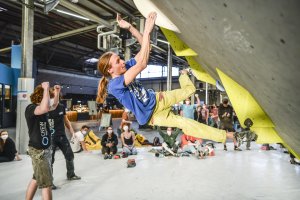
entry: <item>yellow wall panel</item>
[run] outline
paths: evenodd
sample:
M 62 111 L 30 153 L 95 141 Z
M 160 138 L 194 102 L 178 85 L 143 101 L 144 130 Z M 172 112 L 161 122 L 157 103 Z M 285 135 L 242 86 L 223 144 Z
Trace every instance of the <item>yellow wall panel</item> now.
M 177 36 L 173 31 L 160 27 L 165 36 L 170 44 L 172 48 L 177 56 L 197 56 L 197 53 L 186 45 L 182 40 L 177 37 Z
M 193 70 L 193 75 L 199 80 L 212 84 L 212 85 L 216 85 L 216 80 L 209 75 L 202 67 L 194 58 L 194 57 L 189 56 L 185 58 L 188 62 L 190 66 Z
M 269 143 L 271 144 L 276 143 L 283 143 L 283 140 L 282 140 L 274 129 L 275 128 L 262 127 L 260 128 L 251 128 L 251 130 L 252 130 L 258 135 L 258 139 L 257 139 L 256 143 L 260 144 Z
M 249 92 L 237 83 L 224 73 L 217 68 L 217 71 L 224 87 L 225 87 L 226 92 L 228 95 L 237 115 L 239 119 L 242 124 L 240 124 L 244 127 L 243 123 L 246 118 L 250 118 L 253 122 L 254 123 L 253 127 L 274 127 L 274 125 L 270 118 L 267 115 Z

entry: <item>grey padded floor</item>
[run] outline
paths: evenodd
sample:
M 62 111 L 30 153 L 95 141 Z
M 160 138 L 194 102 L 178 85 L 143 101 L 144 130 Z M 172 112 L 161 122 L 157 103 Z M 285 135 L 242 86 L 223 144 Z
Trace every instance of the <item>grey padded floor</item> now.
M 138 149 L 139 155 L 131 157 L 136 159 L 137 166 L 133 168 L 126 168 L 127 159 L 109 160 L 104 160 L 99 151 L 75 154 L 75 169 L 77 174 L 83 177 L 80 181 L 66 181 L 66 171 L 64 159 L 60 151 L 57 152 L 54 167 L 54 182 L 60 189 L 53 191 L 53 199 L 62 200 L 73 200 L 82 199 L 91 200 L 95 199 L 108 200 L 116 199 L 135 200 L 162 200 L 171 199 L 176 200 L 209 199 L 271 199 L 300 199 L 300 166 L 294 166 L 289 163 L 289 156 L 279 151 L 260 151 L 259 146 L 252 142 L 252 151 L 234 152 L 232 143 L 228 143 L 229 152 L 223 152 L 221 144 L 217 144 L 216 156 L 207 158 L 203 160 L 199 160 L 194 157 L 184 157 L 176 158 L 172 157 L 156 158 L 153 153 L 148 152 L 151 147 Z M 26 188 L 32 174 L 31 159 L 26 155 L 22 155 L 23 160 L 0 164 L 0 200 L 15 200 L 24 199 Z M 158 133 L 151 131 L 145 131 L 146 137 L 151 138 Z M 35 199 L 41 199 L 41 191 L 38 189 Z

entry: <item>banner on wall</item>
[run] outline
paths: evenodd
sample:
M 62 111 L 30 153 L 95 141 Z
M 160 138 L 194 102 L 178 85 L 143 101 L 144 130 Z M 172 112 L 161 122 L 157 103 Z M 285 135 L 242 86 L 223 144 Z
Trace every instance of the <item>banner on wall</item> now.
M 21 46 L 22 45 L 12 45 L 11 48 L 12 48 L 11 55 L 11 67 L 17 69 L 21 69 L 22 52 Z
M 101 117 L 100 127 L 109 127 L 110 125 L 111 118 L 111 114 L 109 114 L 103 113 Z

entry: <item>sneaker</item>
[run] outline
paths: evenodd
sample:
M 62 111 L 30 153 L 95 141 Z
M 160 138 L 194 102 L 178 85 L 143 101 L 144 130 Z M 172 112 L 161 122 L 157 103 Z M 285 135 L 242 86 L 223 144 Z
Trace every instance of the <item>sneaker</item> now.
M 251 148 L 249 147 L 247 147 L 246 150 L 251 150 Z
M 129 155 L 125 152 L 122 152 L 122 158 L 127 158 L 128 156 Z
M 185 152 L 184 152 L 180 155 L 183 157 L 190 157 L 189 153 Z
M 79 176 L 75 175 L 71 177 L 68 177 L 68 180 L 80 180 L 82 178 Z
M 224 151 L 227 151 L 227 147 L 228 146 L 224 145 Z
M 204 159 L 205 157 L 205 155 L 203 151 L 200 151 L 198 157 L 198 159 Z
M 243 142 L 243 137 L 241 136 L 242 135 L 237 132 L 234 132 L 234 136 L 238 144 L 238 148 Z
M 108 157 L 110 159 L 112 159 L 113 155 L 111 154 L 109 154 Z
M 104 156 L 105 161 L 107 158 L 108 160 L 108 155 L 106 153 Z
M 192 75 L 192 70 L 193 69 L 189 68 L 184 69 L 188 72 L 188 75 Z
M 180 73 L 183 74 L 191 75 L 192 74 L 192 70 L 189 68 L 188 68 L 181 70 Z
M 53 183 L 51 187 L 53 189 L 51 190 L 56 190 L 57 189 L 57 185 L 56 187 Z
M 241 149 L 236 146 L 234 147 L 234 151 L 242 151 L 242 149 Z

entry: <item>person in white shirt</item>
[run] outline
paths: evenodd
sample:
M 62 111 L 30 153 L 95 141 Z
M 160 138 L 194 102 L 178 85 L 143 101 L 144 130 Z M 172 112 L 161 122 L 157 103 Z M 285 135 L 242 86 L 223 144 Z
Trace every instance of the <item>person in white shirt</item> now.
M 80 130 L 81 131 L 77 131 L 75 134 L 75 136 L 81 145 L 81 147 L 83 150 L 84 151 L 88 151 L 85 144 L 84 139 L 85 135 L 89 132 L 90 127 L 89 127 L 85 125 L 83 125 Z

